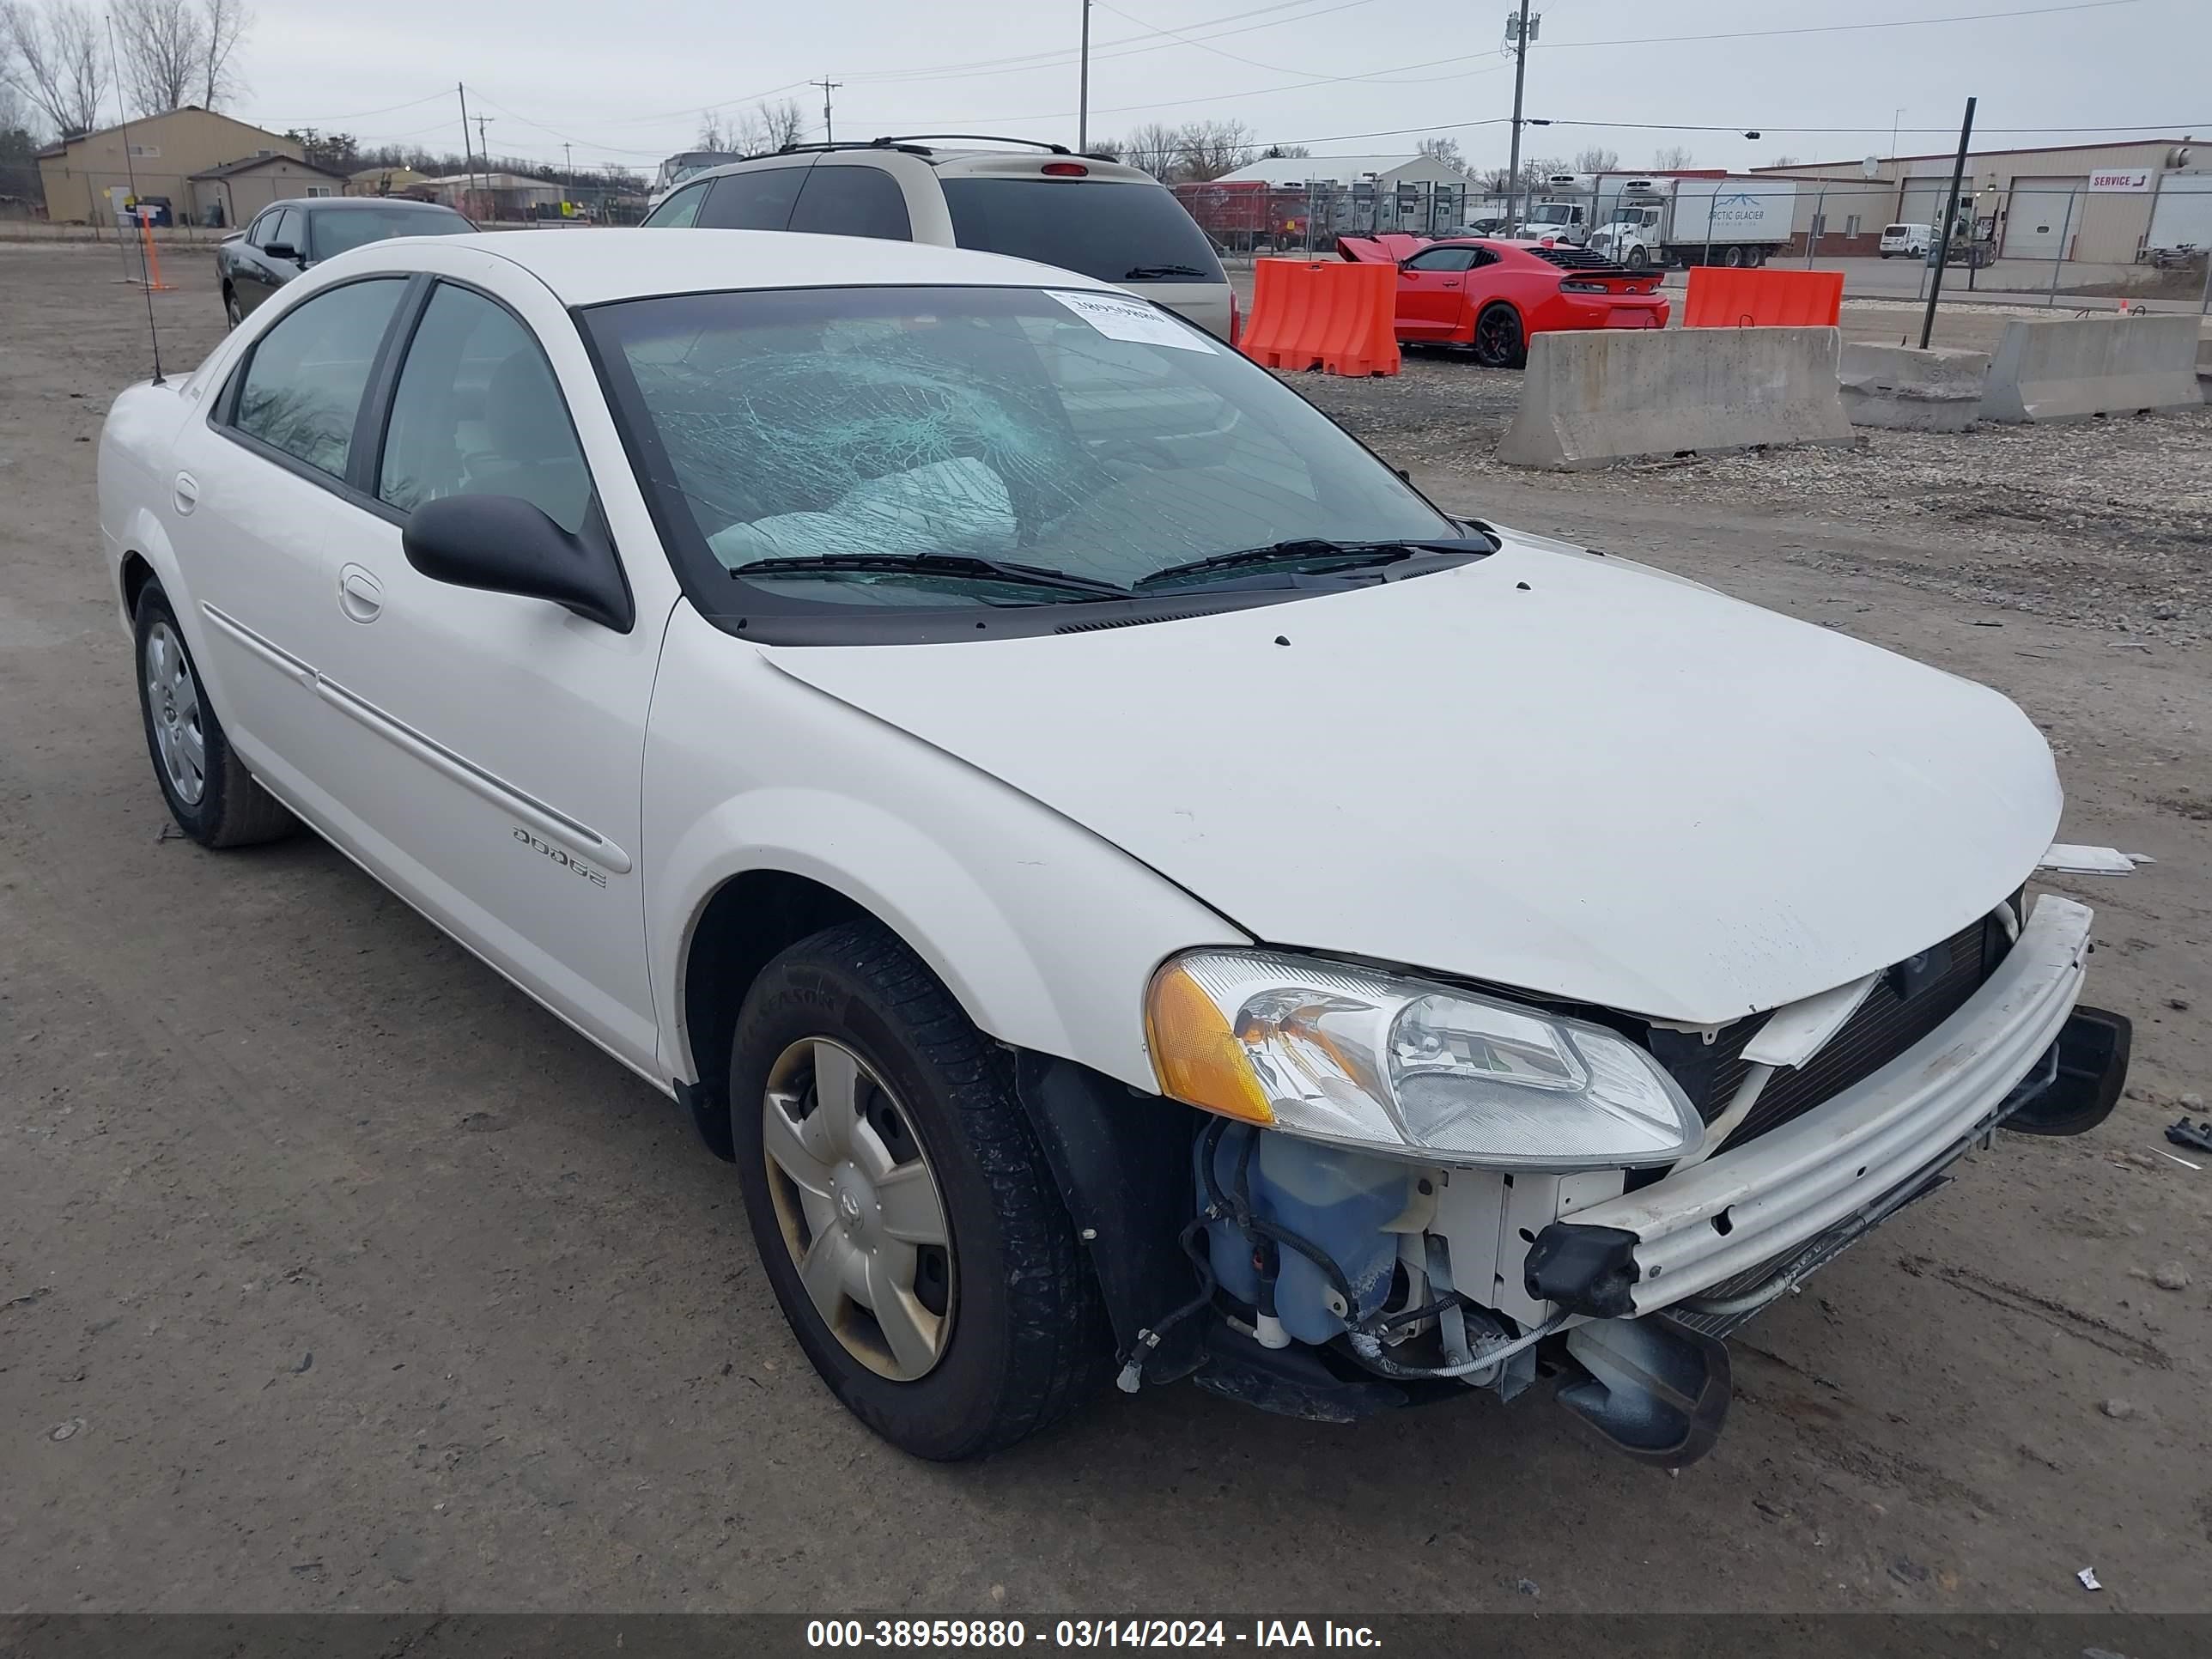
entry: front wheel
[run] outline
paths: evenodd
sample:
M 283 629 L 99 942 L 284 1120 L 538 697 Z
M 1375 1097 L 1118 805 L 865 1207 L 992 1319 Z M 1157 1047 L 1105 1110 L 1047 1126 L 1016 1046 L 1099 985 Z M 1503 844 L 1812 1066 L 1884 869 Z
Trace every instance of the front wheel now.
M 1519 368 L 1525 365 L 1525 347 L 1519 315 L 1510 305 L 1498 301 L 1486 307 L 1477 319 L 1472 342 L 1475 360 L 1486 368 Z
M 1644 247 L 1638 246 L 1632 249 L 1626 257 L 1625 263 L 1627 268 L 1633 271 L 1641 272 L 1647 269 L 1650 263 L 1649 256 Z
M 772 1288 L 808 1359 L 848 1409 L 896 1447 L 926 1459 L 956 1461 L 1003 1449 L 1065 1416 L 1105 1376 L 1113 1352 L 1096 1286 L 1024 1109 L 1014 1095 L 1006 1054 L 980 1034 L 928 967 L 880 923 L 847 923 L 791 946 L 761 971 L 739 1013 L 731 1068 L 732 1130 L 748 1221 Z
M 283 838 L 300 827 L 289 811 L 259 787 L 233 749 L 200 681 L 173 608 L 158 582 L 149 582 L 137 599 L 135 614 L 136 658 L 142 714 L 156 779 L 173 818 L 190 838 L 210 848 L 235 848 Z

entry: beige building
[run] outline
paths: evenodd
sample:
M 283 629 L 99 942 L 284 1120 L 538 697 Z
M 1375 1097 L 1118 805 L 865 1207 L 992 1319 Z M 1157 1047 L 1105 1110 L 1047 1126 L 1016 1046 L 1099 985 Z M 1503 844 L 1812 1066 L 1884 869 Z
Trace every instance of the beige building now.
M 194 216 L 204 222 L 208 204 L 221 202 L 223 224 L 234 228 L 246 225 L 260 210 L 276 200 L 343 194 L 347 180 L 343 173 L 287 155 L 252 156 L 195 173 L 191 179 L 200 210 Z
M 240 161 L 276 156 L 301 160 L 301 146 L 282 137 L 218 112 L 188 106 L 57 143 L 40 152 L 37 161 L 49 219 L 57 222 L 114 223 L 114 213 L 134 184 L 140 200 L 166 199 L 173 219 L 204 221 L 207 205 L 227 199 L 222 179 L 196 182 L 194 177 Z
M 1966 205 L 1993 233 L 2000 258 L 2130 264 L 2148 247 L 2211 240 L 2200 233 L 2200 220 L 2212 224 L 2212 173 L 2203 167 L 2212 154 L 2185 137 L 1969 153 L 1961 187 L 1962 216 Z M 1883 227 L 1893 222 L 1938 225 L 1942 217 L 1957 153 L 1951 152 L 1753 168 L 1753 173 L 1799 179 L 1795 242 L 1799 250 L 1817 228 L 1819 251 L 1837 258 L 1873 253 Z

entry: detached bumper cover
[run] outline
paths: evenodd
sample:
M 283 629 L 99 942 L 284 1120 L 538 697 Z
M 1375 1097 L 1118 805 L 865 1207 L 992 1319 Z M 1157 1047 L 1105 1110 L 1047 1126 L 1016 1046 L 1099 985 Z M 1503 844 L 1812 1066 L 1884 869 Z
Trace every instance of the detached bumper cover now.
M 1617 1230 L 1629 1260 L 1613 1282 L 1633 1316 L 1656 1311 L 1779 1258 L 1903 1188 L 1918 1187 L 1995 1125 L 2014 1087 L 2033 1070 L 2061 1035 L 2081 990 L 2093 914 L 2084 904 L 2045 894 L 1998 970 L 1937 1031 L 1857 1085 L 1737 1150 L 1632 1193 L 1577 1212 L 1555 1229 Z

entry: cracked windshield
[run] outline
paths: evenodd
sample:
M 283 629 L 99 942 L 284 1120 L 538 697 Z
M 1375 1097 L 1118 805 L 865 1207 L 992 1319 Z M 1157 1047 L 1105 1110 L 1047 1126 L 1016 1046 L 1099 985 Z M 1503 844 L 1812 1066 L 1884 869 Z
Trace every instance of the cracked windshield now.
M 1015 564 L 1072 579 L 1058 599 L 1122 589 L 1169 567 L 1293 538 L 1364 541 L 1450 537 L 1461 532 L 1307 404 L 1202 333 L 1146 305 L 1116 295 L 991 289 L 720 293 L 635 301 L 590 313 L 607 359 L 625 364 L 665 464 L 641 470 L 673 487 L 672 520 L 692 529 L 688 551 L 731 569 L 775 562 L 748 580 L 813 599 L 902 605 L 1036 603 L 1038 585 L 1004 568 Z M 853 569 L 858 559 L 917 568 Z

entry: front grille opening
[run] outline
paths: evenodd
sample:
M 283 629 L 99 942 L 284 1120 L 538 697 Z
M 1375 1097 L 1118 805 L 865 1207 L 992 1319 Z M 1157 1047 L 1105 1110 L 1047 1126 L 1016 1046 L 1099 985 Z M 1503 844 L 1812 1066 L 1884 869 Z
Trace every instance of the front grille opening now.
M 1723 1144 L 1723 1152 L 1741 1146 L 1858 1083 L 1926 1037 L 1953 1016 L 1995 969 L 2010 943 L 1996 921 L 1984 918 L 1969 925 L 1935 948 L 1933 970 L 1911 974 L 1893 969 L 1878 981 L 1856 1013 L 1823 1048 L 1803 1066 L 1778 1071 L 1770 1079 L 1750 1114 Z M 1741 1052 L 1769 1017 L 1763 1014 L 1741 1022 L 1720 1034 L 1701 1089 L 1684 1081 L 1705 1121 L 1710 1122 L 1725 1109 L 1750 1068 Z

